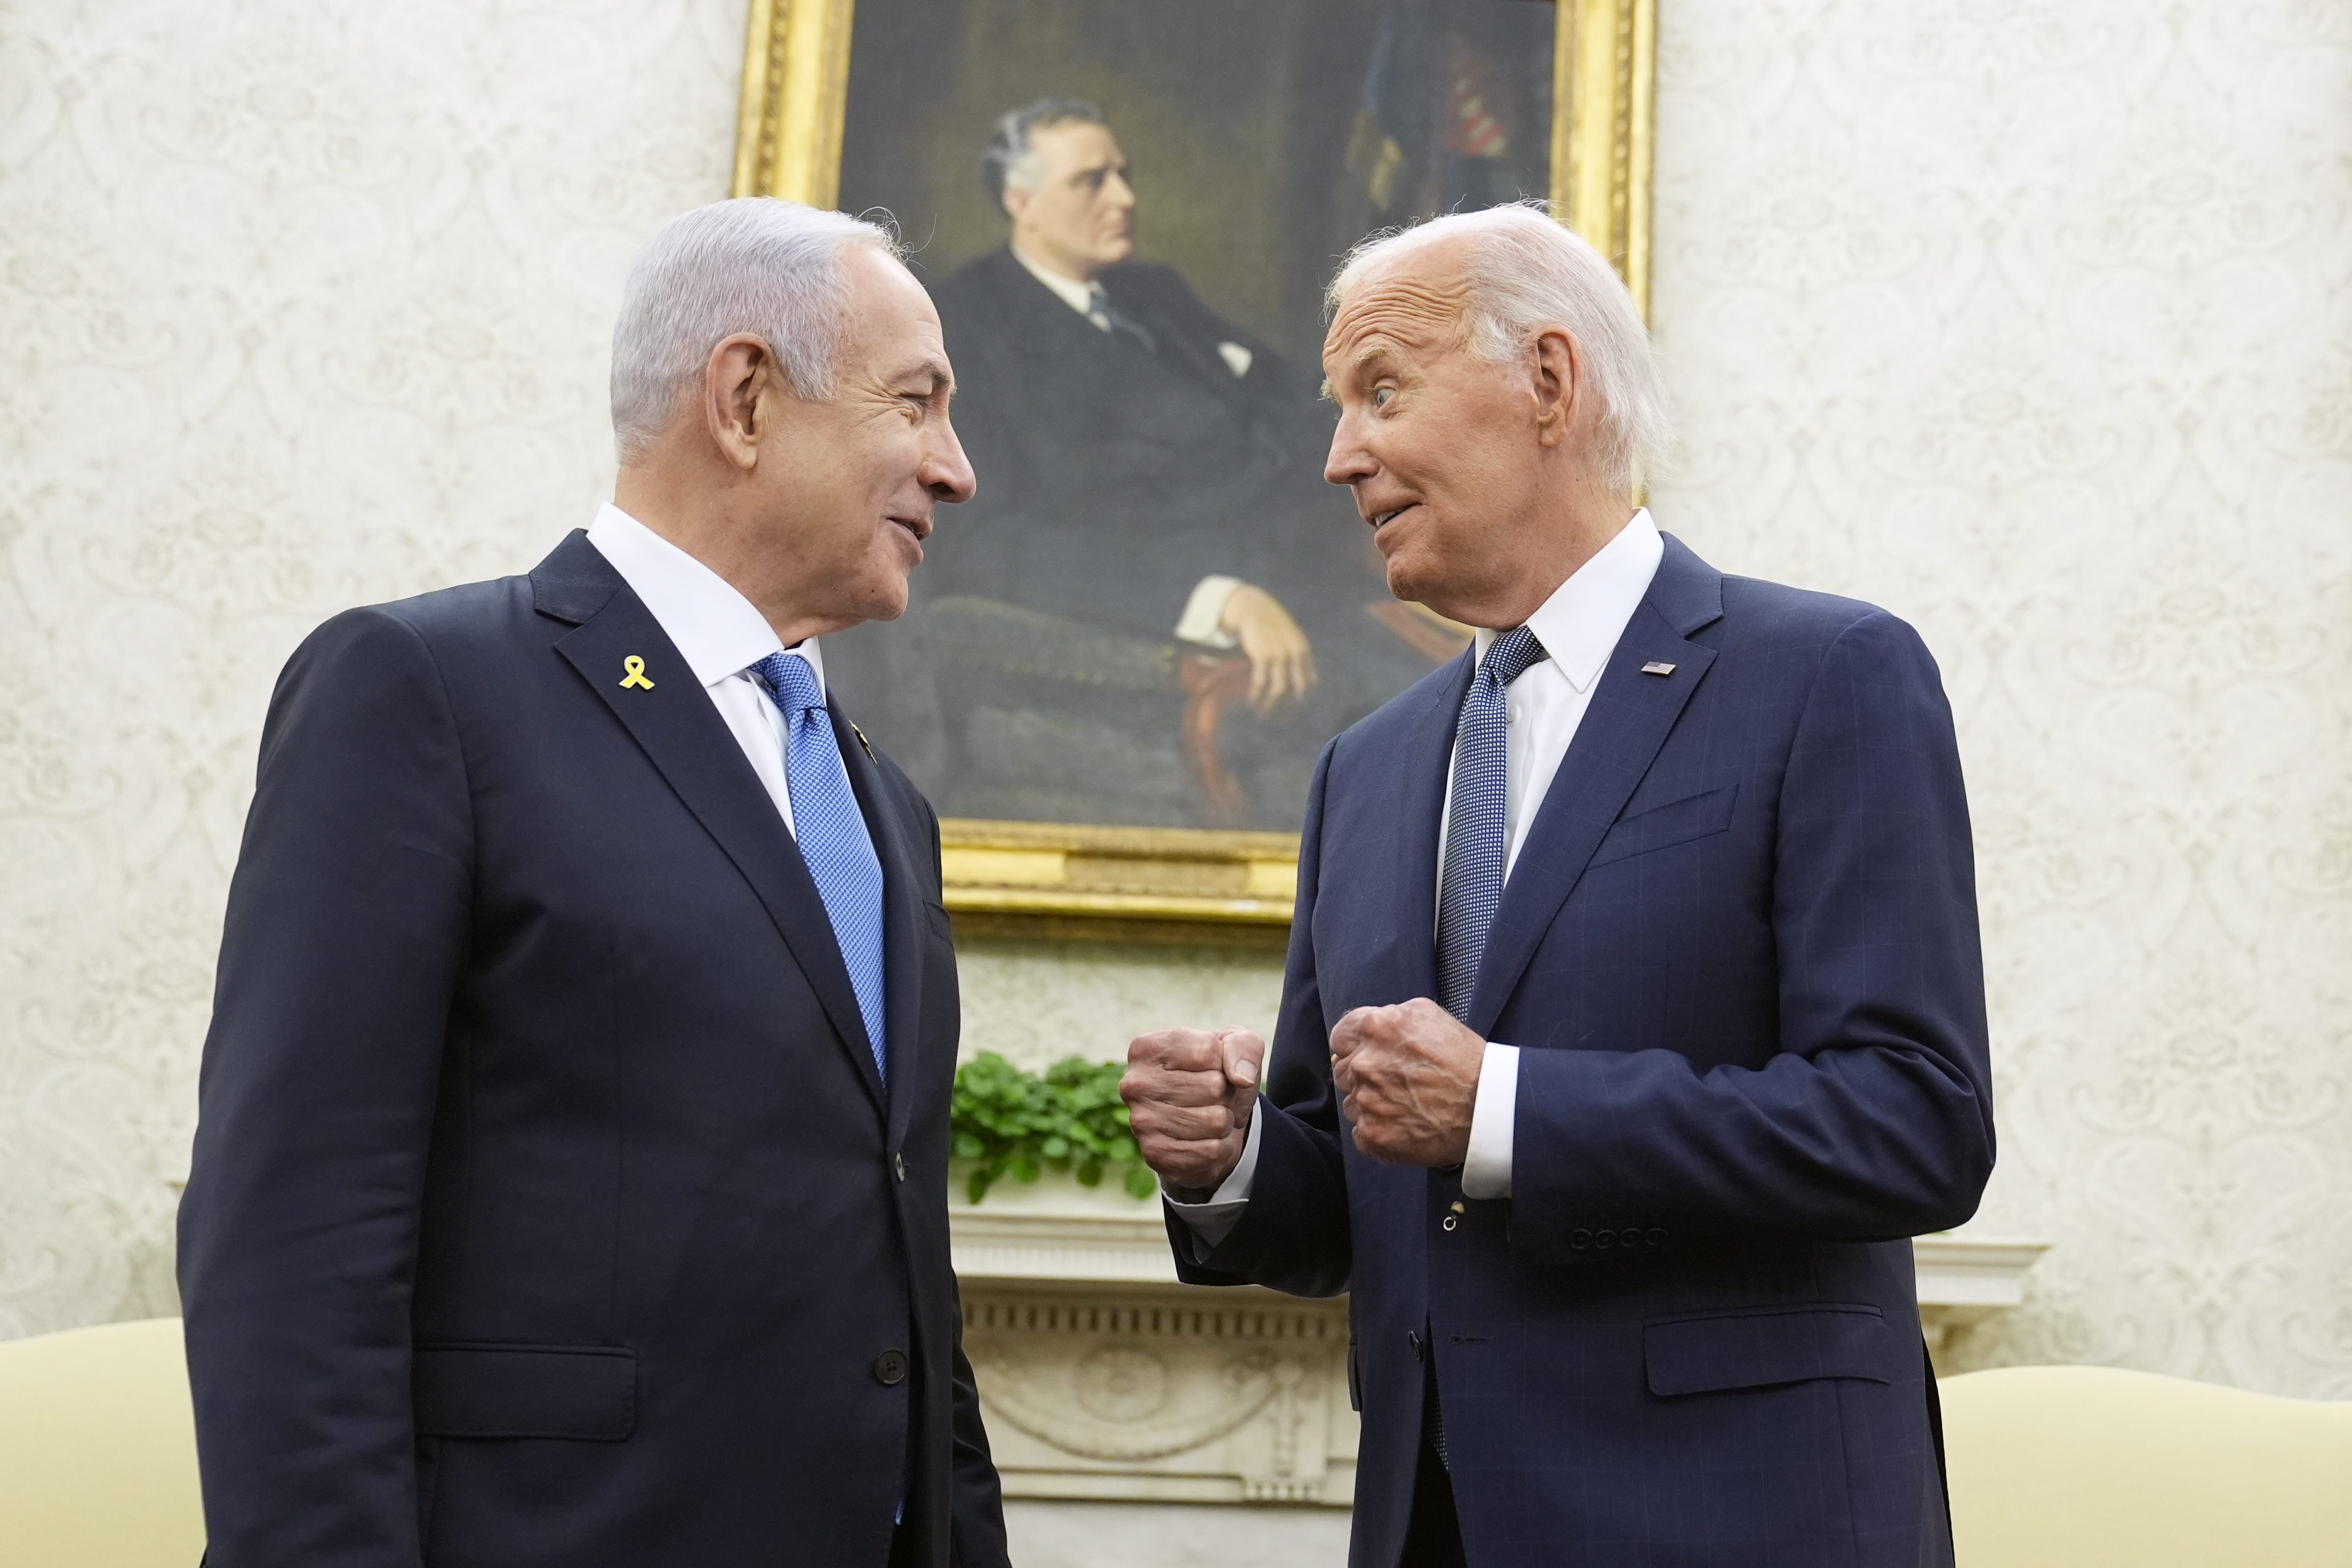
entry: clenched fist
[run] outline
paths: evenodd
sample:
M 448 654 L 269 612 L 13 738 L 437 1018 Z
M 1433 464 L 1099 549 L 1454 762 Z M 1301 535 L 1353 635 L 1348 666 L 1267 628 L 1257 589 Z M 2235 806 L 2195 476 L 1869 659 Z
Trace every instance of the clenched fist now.
M 1146 1162 L 1181 1202 L 1204 1202 L 1239 1163 L 1256 1099 L 1266 1046 L 1249 1030 L 1234 1028 L 1215 1031 L 1173 1029 L 1154 1031 L 1133 1040 L 1119 1092 L 1129 1109 L 1131 1128 Z
M 1417 998 L 1393 1006 L 1355 1009 L 1341 1019 L 1329 1038 L 1333 1074 L 1358 1149 L 1380 1162 L 1435 1167 L 1461 1163 L 1467 1151 L 1486 1042 L 1430 998 Z

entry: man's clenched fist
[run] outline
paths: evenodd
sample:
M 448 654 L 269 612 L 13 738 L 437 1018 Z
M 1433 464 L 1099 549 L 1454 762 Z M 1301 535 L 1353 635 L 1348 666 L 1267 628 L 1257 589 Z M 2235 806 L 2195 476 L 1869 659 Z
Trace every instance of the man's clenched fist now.
M 1341 1019 L 1329 1037 L 1333 1074 L 1357 1146 L 1367 1155 L 1384 1163 L 1439 1167 L 1462 1162 L 1467 1151 L 1486 1042 L 1430 998 L 1417 998 L 1394 1006 L 1354 1009 Z
M 1175 1197 L 1186 1202 L 1205 1201 L 1239 1163 L 1256 1099 L 1265 1050 L 1264 1041 L 1249 1030 L 1235 1028 L 1215 1031 L 1173 1029 L 1155 1031 L 1133 1040 L 1120 1088 L 1143 1158 Z

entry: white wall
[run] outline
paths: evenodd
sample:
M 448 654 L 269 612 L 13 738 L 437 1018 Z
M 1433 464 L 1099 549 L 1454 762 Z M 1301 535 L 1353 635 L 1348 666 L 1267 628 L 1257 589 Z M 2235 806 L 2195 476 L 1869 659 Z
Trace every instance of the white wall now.
M 683 206 L 727 193 L 744 16 L 742 0 L 502 0 L 499 5 L 282 0 L 0 0 L 0 1337 L 169 1309 L 170 1178 L 183 1174 L 220 911 L 249 792 L 258 727 L 276 669 L 307 629 L 341 607 L 527 568 L 610 492 L 604 387 L 610 316 L 628 257 L 654 225 Z
M 2352 1396 L 2352 9 L 2286 0 L 1664 0 L 1655 313 L 1688 450 L 1654 495 L 1660 519 L 1725 569 L 1856 594 L 1914 620 L 1945 666 L 1971 783 L 1988 952 L 2002 1162 L 1975 1231 L 2053 1239 L 2026 1309 L 1954 1345 L 1959 1363 L 2105 1361 L 2301 1395 Z
M 1980 1228 L 2056 1239 L 2028 1310 L 1959 1348 L 1964 1360 L 2113 1360 L 2292 1392 L 2352 1394 L 2352 304 L 2347 304 L 2348 26 L 2340 6 L 2199 0 L 2178 13 L 2128 0 L 1884 4 L 1881 0 L 1664 0 L 1658 318 L 1689 449 L 1654 497 L 1662 519 L 1724 567 L 1868 596 L 1919 622 L 1947 665 L 1977 797 L 2005 1156 Z M 629 250 L 664 215 L 725 189 L 742 0 L 543 0 L 363 6 L 346 0 L 0 0 L 0 1337 L 168 1308 L 170 1186 L 183 1167 L 215 933 L 270 679 L 302 632 L 338 607 L 526 567 L 591 509 L 609 476 L 601 388 L 609 312 Z M 1057 1018 L 1108 1054 L 1131 1019 L 1268 1011 L 1266 966 L 991 947 L 972 953 L 973 1035 L 1033 1061 L 1056 1054 Z

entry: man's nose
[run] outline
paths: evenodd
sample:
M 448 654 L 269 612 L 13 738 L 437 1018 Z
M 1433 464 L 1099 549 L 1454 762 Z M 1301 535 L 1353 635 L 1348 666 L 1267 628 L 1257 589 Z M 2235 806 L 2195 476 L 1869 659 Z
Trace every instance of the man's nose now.
M 1106 197 L 1111 205 L 1121 208 L 1132 208 L 1136 204 L 1136 195 L 1125 174 L 1114 170 L 1107 178 L 1104 188 Z
M 977 477 L 950 422 L 944 418 L 938 427 L 938 435 L 928 446 L 919 478 L 935 500 L 955 503 L 970 500 L 977 491 Z
M 1343 414 L 1337 426 L 1327 456 L 1323 476 L 1327 482 L 1338 486 L 1351 486 L 1371 476 L 1379 467 L 1358 436 L 1354 417 Z

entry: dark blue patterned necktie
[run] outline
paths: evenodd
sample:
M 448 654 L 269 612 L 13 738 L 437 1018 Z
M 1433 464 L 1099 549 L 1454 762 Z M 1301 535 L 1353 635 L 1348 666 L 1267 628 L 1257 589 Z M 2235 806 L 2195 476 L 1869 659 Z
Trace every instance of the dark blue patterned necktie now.
M 801 654 L 778 653 L 750 665 L 785 720 L 787 780 L 798 847 L 820 894 L 845 965 L 878 1071 L 887 1080 L 884 998 L 883 874 L 868 830 L 858 808 L 814 670 Z
M 1456 1019 L 1466 1019 L 1486 940 L 1504 888 L 1507 848 L 1507 686 L 1527 670 L 1549 656 L 1533 632 L 1523 625 L 1497 636 L 1474 676 L 1463 704 L 1457 729 L 1437 927 L 1440 990 L 1444 1005 Z

